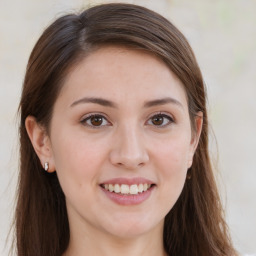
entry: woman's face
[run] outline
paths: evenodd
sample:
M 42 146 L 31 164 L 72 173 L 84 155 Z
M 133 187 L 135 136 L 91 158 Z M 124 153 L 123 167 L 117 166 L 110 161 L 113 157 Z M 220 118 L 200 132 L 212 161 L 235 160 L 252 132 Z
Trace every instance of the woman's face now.
M 50 131 L 50 139 L 51 151 L 50 165 L 55 167 L 62 188 L 65 195 L 71 232 L 75 229 L 84 229 L 88 232 L 99 232 L 125 238 L 139 235 L 158 230 L 162 231 L 165 216 L 173 206 L 181 193 L 197 142 L 197 137 L 192 134 L 185 91 L 181 83 L 162 61 L 144 52 L 113 47 L 104 47 L 89 55 L 72 70 L 66 80 L 54 107 Z M 200 131 L 201 122 L 199 118 L 196 123 Z

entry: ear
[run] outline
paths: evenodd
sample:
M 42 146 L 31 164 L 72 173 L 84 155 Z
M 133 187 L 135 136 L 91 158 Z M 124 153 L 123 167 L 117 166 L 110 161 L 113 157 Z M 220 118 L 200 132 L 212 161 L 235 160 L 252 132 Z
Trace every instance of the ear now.
M 198 112 L 196 116 L 194 121 L 195 123 L 195 131 L 192 131 L 192 133 L 190 145 L 190 151 L 188 160 L 188 164 L 187 168 L 189 169 L 192 166 L 194 153 L 195 153 L 196 149 L 197 148 L 201 133 L 202 129 L 203 121 L 203 114 L 202 112 Z
M 47 172 L 53 172 L 55 171 L 55 167 L 53 159 L 52 149 L 50 139 L 46 132 L 45 128 L 38 124 L 34 116 L 28 116 L 25 121 L 25 126 L 29 137 L 35 151 L 40 160 L 42 166 L 44 169 L 44 165 L 46 162 L 49 163 L 49 168 Z

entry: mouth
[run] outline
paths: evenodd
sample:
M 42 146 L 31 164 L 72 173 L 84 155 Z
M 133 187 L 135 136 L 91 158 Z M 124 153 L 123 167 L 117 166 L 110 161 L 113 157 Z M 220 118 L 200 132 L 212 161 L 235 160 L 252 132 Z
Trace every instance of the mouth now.
M 149 190 L 153 188 L 156 185 L 151 183 L 147 183 L 131 184 L 132 185 L 126 184 L 114 184 L 105 183 L 99 185 L 105 190 L 116 194 L 125 195 L 136 195 L 144 193 Z
M 121 178 L 116 178 L 105 181 L 99 184 L 100 188 L 104 192 L 105 196 L 114 202 L 120 205 L 131 206 L 140 204 L 148 200 L 151 196 L 157 185 L 152 181 L 148 179 L 141 177 L 135 177 L 131 178 L 119 177 Z

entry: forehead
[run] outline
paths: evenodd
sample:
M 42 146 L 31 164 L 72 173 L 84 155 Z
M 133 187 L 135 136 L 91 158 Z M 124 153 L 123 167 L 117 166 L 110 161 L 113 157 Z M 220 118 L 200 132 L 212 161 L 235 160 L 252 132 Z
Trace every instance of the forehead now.
M 180 100 L 186 103 L 186 95 L 183 84 L 161 59 L 153 55 L 141 50 L 137 50 L 121 47 L 107 46 L 96 50 L 87 56 L 71 69 L 65 81 L 61 91 L 61 95 L 74 100 L 80 96 L 94 96 L 106 98 L 110 97 L 118 101 L 129 100 L 134 99 L 142 101 L 146 99 L 162 98 L 169 96 L 176 97 Z

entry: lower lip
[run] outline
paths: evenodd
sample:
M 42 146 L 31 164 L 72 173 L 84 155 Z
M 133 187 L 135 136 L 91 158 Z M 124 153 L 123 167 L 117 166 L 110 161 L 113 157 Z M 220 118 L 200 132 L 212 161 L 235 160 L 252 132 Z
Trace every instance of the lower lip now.
M 142 203 L 147 200 L 150 196 L 155 186 L 152 187 L 143 193 L 139 193 L 135 195 L 125 195 L 112 192 L 109 191 L 104 189 L 105 188 L 100 187 L 107 197 L 116 203 L 120 205 L 137 205 Z

